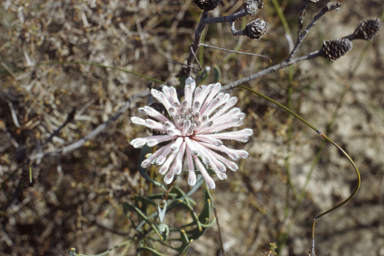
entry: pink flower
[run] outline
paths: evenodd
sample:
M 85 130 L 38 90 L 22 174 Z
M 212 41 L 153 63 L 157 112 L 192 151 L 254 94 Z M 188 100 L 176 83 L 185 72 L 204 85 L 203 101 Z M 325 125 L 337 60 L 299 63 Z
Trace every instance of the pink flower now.
M 239 167 L 232 161 L 241 158 L 247 158 L 249 154 L 244 150 L 231 149 L 223 145 L 222 140 L 234 140 L 246 143 L 254 131 L 250 129 L 228 132 L 222 132 L 233 127 L 241 126 L 246 115 L 238 108 L 233 108 L 238 99 L 226 93 L 220 93 L 221 87 L 220 83 L 197 87 L 194 79 L 188 78 L 186 82 L 183 101 L 179 102 L 175 88 L 166 86 L 162 87 L 162 92 L 152 89 L 151 93 L 165 108 L 169 115 L 170 119 L 150 106 L 140 107 L 139 112 L 153 118 L 144 120 L 138 117 L 131 117 L 132 122 L 161 132 L 163 134 L 135 139 L 130 142 L 135 148 L 139 148 L 147 144 L 150 148 L 162 142 L 170 141 L 167 145 L 162 147 L 141 163 L 142 168 L 147 168 L 152 164 L 160 166 L 159 173 L 165 175 L 164 182 L 169 185 L 176 176 L 181 174 L 183 167 L 183 161 L 185 156 L 189 172 L 188 184 L 193 187 L 196 183 L 196 177 L 195 170 L 199 170 L 206 182 L 207 186 L 211 189 L 215 189 L 215 183 L 206 170 L 211 168 L 220 180 L 227 179 L 226 168 L 236 171 Z M 232 160 L 228 159 L 221 154 L 228 156 Z

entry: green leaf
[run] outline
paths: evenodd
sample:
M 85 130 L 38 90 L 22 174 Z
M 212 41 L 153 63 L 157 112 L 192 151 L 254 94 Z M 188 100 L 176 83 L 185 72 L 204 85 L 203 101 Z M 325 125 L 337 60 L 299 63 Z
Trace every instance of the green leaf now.
M 213 71 L 214 76 L 213 81 L 213 83 L 217 83 L 217 82 L 221 81 L 221 70 L 219 66 L 215 65 Z
M 160 238 L 161 239 L 163 240 L 163 238 L 158 229 L 157 228 L 139 208 L 129 203 L 125 202 L 124 204 L 123 202 L 123 209 L 126 215 L 127 215 L 129 210 L 134 211 L 146 222 L 150 225 L 150 226 L 156 233 Z M 135 229 L 141 232 L 141 226 L 139 226 Z
M 163 224 L 159 224 L 158 227 L 158 229 L 162 235 L 164 239 L 163 239 L 164 241 L 167 240 L 167 239 L 169 235 L 169 229 L 168 225 L 161 223 Z

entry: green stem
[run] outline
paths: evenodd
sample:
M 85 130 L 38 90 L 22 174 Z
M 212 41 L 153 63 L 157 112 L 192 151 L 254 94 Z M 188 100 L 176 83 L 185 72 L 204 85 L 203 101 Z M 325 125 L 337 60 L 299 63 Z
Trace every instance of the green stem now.
M 290 31 L 289 27 L 282 10 L 280 6 L 277 1 L 278 0 L 272 0 L 272 2 L 277 12 L 282 23 L 285 30 L 286 34 L 291 35 L 291 31 Z
M 341 151 L 344 155 L 349 161 L 354 169 L 355 172 L 357 177 L 357 184 L 354 190 L 350 196 L 346 199 L 339 203 L 335 206 L 321 213 L 314 218 L 314 222 L 318 219 L 332 211 L 340 207 L 345 204 L 353 198 L 357 193 L 360 187 L 361 183 L 361 177 L 357 167 L 353 161 L 347 153 L 338 145 L 332 140 L 323 133 L 316 128 L 290 109 L 270 98 L 248 87 L 242 85 L 238 86 L 253 93 L 275 104 L 286 111 L 294 116 L 311 128 L 327 141 L 332 144 Z M 314 235 L 314 230 L 313 233 Z

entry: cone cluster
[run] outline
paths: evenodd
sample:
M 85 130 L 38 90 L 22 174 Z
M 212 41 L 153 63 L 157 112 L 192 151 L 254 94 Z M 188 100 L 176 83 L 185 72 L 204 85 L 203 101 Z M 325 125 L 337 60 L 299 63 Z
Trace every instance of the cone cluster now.
M 350 40 L 346 39 L 335 39 L 337 40 L 332 40 L 324 41 L 322 48 L 320 51 L 321 55 L 327 59 L 332 62 L 338 59 L 352 49 L 352 43 Z
M 267 32 L 268 24 L 264 21 L 260 19 L 257 19 L 247 24 L 246 28 L 244 30 L 244 34 L 251 39 L 259 39 Z
M 354 33 L 354 39 L 358 39 L 369 40 L 373 39 L 379 31 L 381 27 L 382 23 L 381 25 L 380 19 L 376 18 L 375 18 L 364 21 L 362 21 L 356 29 Z
M 203 10 L 210 11 L 214 9 L 220 4 L 220 0 L 194 0 L 195 4 L 201 9 Z

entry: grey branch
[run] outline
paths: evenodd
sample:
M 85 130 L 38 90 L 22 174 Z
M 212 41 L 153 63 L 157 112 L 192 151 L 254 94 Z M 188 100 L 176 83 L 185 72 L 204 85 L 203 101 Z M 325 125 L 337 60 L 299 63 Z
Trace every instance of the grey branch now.
M 237 31 L 235 27 L 235 22 L 232 21 L 230 24 L 230 26 L 232 33 L 234 36 L 245 35 L 243 30 L 241 30 Z
M 205 44 L 201 43 L 203 44 L 200 44 L 200 46 L 204 46 L 203 47 L 215 49 L 228 52 L 239 54 L 251 56 L 255 56 L 260 57 L 270 62 L 271 62 L 271 59 L 265 56 L 257 54 L 244 52 L 236 51 L 223 48 L 213 46 Z
M 145 97 L 150 95 L 150 91 L 146 91 L 139 93 L 135 94 L 128 99 L 125 103 L 123 107 L 121 107 L 117 113 L 108 120 L 102 124 L 97 127 L 97 128 L 81 139 L 69 145 L 57 150 L 53 151 L 33 154 L 28 158 L 31 160 L 42 159 L 42 158 L 50 156 L 63 155 L 70 152 L 82 147 L 84 143 L 90 140 L 96 136 L 102 131 L 106 129 L 108 125 L 114 122 L 125 112 L 126 112 L 129 107 L 130 103 L 136 98 Z
M 233 22 L 244 16 L 248 15 L 245 9 L 242 10 L 231 15 L 227 16 L 212 18 L 208 18 L 208 11 L 203 11 L 203 13 L 198 26 L 195 32 L 195 37 L 194 42 L 191 47 L 192 47 L 192 50 L 187 60 L 187 67 L 185 71 L 185 72 L 189 77 L 191 74 L 192 66 L 191 66 L 193 58 L 194 58 L 193 53 L 196 53 L 200 45 L 200 41 L 202 33 L 204 29 L 207 24 L 218 23 L 229 22 Z M 240 34 L 243 31 L 239 31 Z
M 340 8 L 341 4 L 339 3 L 330 2 L 316 15 L 311 23 L 307 26 L 305 30 L 302 34 L 298 36 L 298 39 L 294 48 L 291 52 L 288 58 L 288 60 L 292 58 L 305 38 L 309 32 L 309 31 L 324 14 L 333 10 L 337 10 Z
M 194 55 L 199 47 L 201 36 L 202 33 L 205 27 L 205 24 L 201 21 L 206 18 L 207 18 L 208 14 L 208 11 L 203 11 L 203 13 L 198 26 L 195 33 L 195 37 L 194 42 L 191 47 L 192 48 L 189 56 L 187 60 L 187 67 L 186 72 L 188 75 L 189 77 L 191 74 L 191 66 Z
M 303 23 L 305 16 L 306 11 L 308 2 L 310 0 L 304 0 L 304 4 L 300 11 L 300 14 L 298 20 L 298 37 L 300 36 L 302 31 Z
M 245 9 L 240 10 L 240 11 L 228 16 L 219 17 L 211 18 L 207 18 L 207 17 L 201 20 L 201 22 L 205 24 L 220 23 L 229 22 L 233 22 L 241 18 L 242 17 L 247 16 L 248 14 Z
M 286 60 L 276 65 L 270 67 L 254 74 L 239 80 L 233 82 L 226 85 L 222 87 L 222 91 L 226 91 L 227 90 L 232 89 L 240 85 L 250 81 L 261 77 L 272 72 L 276 72 L 276 71 L 301 61 L 307 60 L 320 56 L 320 51 L 316 51 L 304 56 L 300 57 L 294 59 Z

